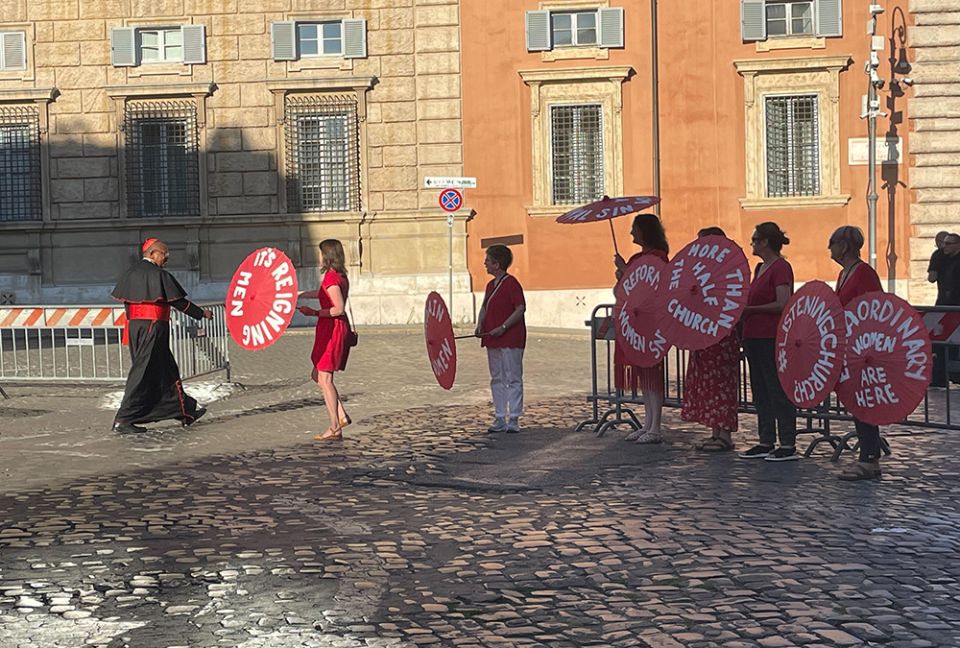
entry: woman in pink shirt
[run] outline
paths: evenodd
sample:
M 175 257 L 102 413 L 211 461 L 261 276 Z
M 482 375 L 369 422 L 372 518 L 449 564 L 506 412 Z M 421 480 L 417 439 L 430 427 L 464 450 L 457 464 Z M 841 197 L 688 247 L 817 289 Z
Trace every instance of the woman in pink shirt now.
M 757 412 L 759 443 L 748 450 L 739 454 L 741 458 L 774 461 L 789 461 L 798 459 L 795 446 L 796 436 L 796 407 L 788 399 L 780 383 L 775 362 L 776 330 L 782 310 L 793 292 L 794 278 L 792 267 L 781 254 L 782 247 L 790 242 L 785 234 L 775 222 L 765 222 L 756 226 L 751 241 L 753 254 L 762 259 L 756 267 L 742 321 L 743 347 L 749 364 L 751 392 Z M 775 448 L 778 437 L 780 446 Z

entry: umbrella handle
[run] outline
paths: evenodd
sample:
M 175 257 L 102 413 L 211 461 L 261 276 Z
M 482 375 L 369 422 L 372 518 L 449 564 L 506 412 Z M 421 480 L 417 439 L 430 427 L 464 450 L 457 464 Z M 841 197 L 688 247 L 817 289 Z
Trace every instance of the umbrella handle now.
M 456 340 L 468 338 L 482 337 L 482 336 L 486 334 L 481 334 L 480 336 L 473 334 L 467 334 L 469 335 L 454 336 L 455 341 Z
M 608 221 L 610 228 L 615 250 L 615 254 L 619 257 L 619 253 L 615 233 L 612 222 L 612 219 L 608 219 Z

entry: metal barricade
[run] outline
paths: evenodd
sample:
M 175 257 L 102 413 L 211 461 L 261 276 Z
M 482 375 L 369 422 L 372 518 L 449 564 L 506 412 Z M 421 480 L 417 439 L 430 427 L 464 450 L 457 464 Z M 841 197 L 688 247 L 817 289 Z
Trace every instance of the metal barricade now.
M 614 305 L 603 304 L 594 308 L 586 325 L 591 328 L 591 359 L 592 369 L 590 402 L 592 417 L 579 423 L 575 429 L 579 431 L 589 427 L 598 435 L 624 424 L 638 430 L 641 424 L 630 406 L 643 404 L 642 396 L 616 388 L 614 376 L 614 327 L 610 324 Z M 898 425 L 910 427 L 949 430 L 960 429 L 960 421 L 953 417 L 951 398 L 959 392 L 951 387 L 951 376 L 960 382 L 960 307 L 917 307 L 929 329 L 935 352 L 942 354 L 946 361 L 935 367 L 943 387 L 931 387 L 916 410 Z M 805 451 L 807 457 L 823 442 L 834 448 L 832 457 L 835 461 L 844 450 L 850 449 L 856 432 L 835 433 L 831 426 L 832 421 L 852 422 L 853 418 L 832 393 L 829 398 L 816 408 L 798 409 L 798 431 L 817 434 Z M 682 407 L 688 356 L 687 351 L 672 349 L 664 359 L 666 407 Z M 748 365 L 741 354 L 738 412 L 755 413 L 749 382 Z M 890 451 L 884 441 L 884 452 Z
M 121 382 L 125 380 L 129 366 L 129 351 L 122 343 L 125 315 L 123 306 L 82 306 L 42 306 L 0 307 L 0 384 L 14 382 Z M 182 378 L 186 379 L 223 371 L 230 379 L 229 336 L 226 325 L 224 304 L 207 304 L 202 307 L 213 310 L 213 319 L 197 321 L 175 310 L 170 315 L 170 346 L 179 366 Z

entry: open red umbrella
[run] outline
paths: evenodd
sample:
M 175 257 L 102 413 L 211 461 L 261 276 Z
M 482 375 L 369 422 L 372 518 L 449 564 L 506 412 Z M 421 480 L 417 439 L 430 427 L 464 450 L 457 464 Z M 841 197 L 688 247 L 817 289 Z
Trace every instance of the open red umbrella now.
M 667 339 L 681 349 L 698 350 L 711 346 L 731 333 L 738 321 L 748 299 L 749 267 L 742 249 L 733 241 L 723 236 L 711 235 L 696 239 L 676 254 L 664 272 L 660 306 L 665 312 L 663 326 Z
M 638 212 L 649 208 L 659 203 L 661 198 L 654 196 L 632 196 L 613 198 L 604 195 L 602 199 L 567 212 L 556 219 L 557 223 L 574 224 L 589 222 L 609 221 L 614 244 L 615 252 L 619 254 L 612 222 L 613 218 Z
M 627 265 L 614 291 L 616 302 L 613 314 L 616 344 L 626 364 L 643 367 L 653 367 L 662 360 L 670 347 L 659 326 L 660 318 L 657 295 L 666 262 L 653 254 L 639 256 Z
M 226 298 L 226 321 L 229 333 L 237 344 L 248 350 L 261 350 L 273 344 L 287 328 L 294 314 L 298 297 L 298 284 L 295 266 L 282 251 L 270 246 L 256 250 L 247 256 L 234 273 Z
M 841 373 L 846 342 L 846 333 L 843 306 L 833 289 L 822 281 L 811 281 L 798 290 L 785 305 L 778 325 L 776 341 L 776 363 L 779 379 L 786 395 L 797 407 L 813 407 L 820 404 L 833 390 Z
M 923 399 L 932 377 L 932 357 L 929 333 L 919 313 L 907 302 L 891 293 L 871 292 L 863 295 L 848 304 L 845 311 L 847 345 L 845 356 L 845 363 L 836 390 L 840 400 L 852 414 L 862 421 L 876 425 L 898 423 L 913 412 Z
M 431 292 L 426 299 L 425 308 L 424 327 L 427 352 L 431 367 L 440 386 L 448 390 L 452 388 L 455 380 L 457 364 L 456 344 L 450 314 L 442 297 L 436 292 Z

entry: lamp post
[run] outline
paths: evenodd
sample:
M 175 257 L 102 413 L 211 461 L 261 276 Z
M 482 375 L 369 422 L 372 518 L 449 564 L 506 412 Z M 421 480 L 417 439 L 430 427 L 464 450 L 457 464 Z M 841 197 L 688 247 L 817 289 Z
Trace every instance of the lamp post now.
M 871 3 L 869 6 L 870 18 L 867 25 L 867 31 L 870 38 L 870 55 L 864 69 L 868 77 L 868 91 L 865 109 L 860 118 L 867 118 L 868 128 L 868 177 L 867 200 L 868 222 L 868 257 L 870 266 L 876 270 L 877 265 L 876 244 L 876 212 L 878 197 L 876 183 L 876 139 L 877 117 L 886 115 L 881 112 L 878 91 L 884 86 L 884 81 L 879 77 L 878 70 L 880 64 L 878 52 L 885 48 L 884 38 L 876 38 L 878 16 L 885 11 L 882 5 Z

